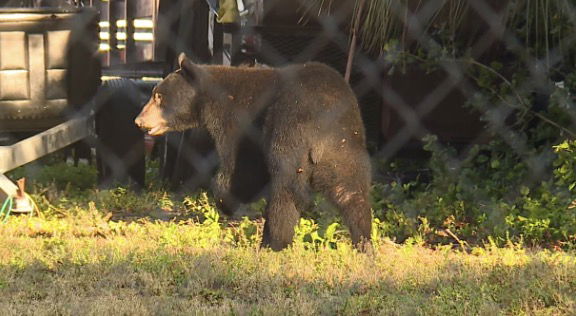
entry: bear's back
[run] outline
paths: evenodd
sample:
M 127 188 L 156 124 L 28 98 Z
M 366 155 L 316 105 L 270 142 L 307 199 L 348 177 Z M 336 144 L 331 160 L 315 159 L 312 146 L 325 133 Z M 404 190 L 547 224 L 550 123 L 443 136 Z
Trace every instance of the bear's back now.
M 340 73 L 325 64 L 313 62 L 302 64 L 295 64 L 277 68 L 263 67 L 206 66 L 213 80 L 210 88 L 215 89 L 220 96 L 218 104 L 226 109 L 226 116 L 237 110 L 241 115 L 275 117 L 274 121 L 286 119 L 286 123 L 292 124 L 321 119 L 331 113 L 344 113 L 348 120 L 355 121 L 354 125 L 361 124 L 358 102 L 353 92 Z
M 346 98 L 355 103 L 355 99 L 354 94 L 339 72 L 324 64 L 317 62 L 309 62 L 302 64 L 295 64 L 277 68 L 267 67 L 241 67 L 219 66 L 206 66 L 214 81 L 214 84 L 224 92 L 229 93 L 234 99 L 236 95 L 251 95 L 252 99 L 256 96 L 264 94 L 272 94 L 285 92 L 289 93 L 306 92 L 316 94 L 329 94 L 335 97 Z

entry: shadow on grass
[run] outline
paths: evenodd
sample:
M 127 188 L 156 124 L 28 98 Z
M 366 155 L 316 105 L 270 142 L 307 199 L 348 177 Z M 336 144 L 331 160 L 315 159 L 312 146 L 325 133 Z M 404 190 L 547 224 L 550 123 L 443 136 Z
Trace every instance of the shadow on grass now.
M 506 252 L 475 256 L 453 253 L 440 253 L 418 248 L 390 249 L 382 246 L 373 258 L 352 252 L 345 254 L 331 249 L 316 252 L 293 249 L 277 253 L 249 248 L 214 247 L 206 248 L 156 246 L 142 251 L 136 246 L 125 252 L 112 248 L 82 250 L 84 256 L 65 250 L 66 255 L 47 251 L 43 258 L 3 265 L 0 269 L 0 308 L 12 315 L 33 314 L 129 314 L 133 315 L 166 314 L 321 314 L 368 315 L 377 314 L 410 315 L 416 314 L 437 315 L 443 314 L 456 315 L 513 313 L 545 313 L 559 315 L 569 315 L 576 311 L 576 261 L 573 256 L 549 254 L 545 255 L 517 253 L 517 258 L 508 258 L 513 252 Z

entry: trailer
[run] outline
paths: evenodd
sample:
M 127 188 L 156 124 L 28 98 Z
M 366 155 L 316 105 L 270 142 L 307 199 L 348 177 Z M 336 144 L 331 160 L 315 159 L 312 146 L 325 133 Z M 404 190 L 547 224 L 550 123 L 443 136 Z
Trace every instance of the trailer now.
M 97 48 L 97 15 L 95 11 L 73 8 L 66 9 L 10 8 L 1 8 L 0 13 L 0 142 L 0 199 L 15 195 L 18 187 L 6 177 L 4 173 L 92 135 L 94 130 L 92 99 L 98 89 L 100 77 L 98 63 L 94 58 L 94 53 Z
M 101 184 L 125 184 L 139 186 L 144 186 L 144 145 L 143 134 L 132 122 L 143 100 L 140 91 L 129 80 L 120 78 L 107 80 L 102 74 L 100 14 L 95 8 L 68 5 L 61 7 L 0 8 L 0 199 L 15 196 L 19 189 L 4 173 L 73 144 L 76 149 L 83 148 L 89 157 L 95 152 L 98 168 L 98 177 Z
M 166 74 L 171 71 L 177 52 L 186 51 L 200 62 L 208 62 L 208 6 L 204 1 L 140 0 L 108 1 L 93 0 L 81 1 L 20 1 L 17 8 L 9 7 L 0 8 L 0 199 L 15 196 L 19 189 L 4 173 L 70 145 L 88 147 L 88 156 L 95 152 L 98 171 L 98 181 L 101 186 L 124 185 L 144 186 L 145 163 L 144 134 L 133 124 L 133 120 L 150 94 L 153 87 Z M 164 159 L 164 166 L 172 163 Z M 193 41 L 189 37 L 201 38 Z

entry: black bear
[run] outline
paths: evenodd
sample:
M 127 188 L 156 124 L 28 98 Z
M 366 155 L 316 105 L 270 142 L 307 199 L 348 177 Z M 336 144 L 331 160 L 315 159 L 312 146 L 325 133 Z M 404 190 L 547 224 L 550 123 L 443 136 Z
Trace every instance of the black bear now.
M 371 217 L 369 191 L 371 180 L 371 169 L 369 155 L 366 149 L 364 128 L 355 94 L 339 73 L 326 65 L 314 62 L 277 68 L 248 68 L 195 64 L 182 53 L 179 57 L 180 68 L 169 75 L 154 88 L 150 99 L 134 122 L 151 135 L 161 135 L 170 131 L 179 131 L 191 128 L 205 128 L 213 139 L 220 162 L 220 167 L 214 179 L 214 194 L 224 208 L 233 208 L 237 202 L 264 192 L 267 198 L 264 233 L 262 244 L 275 250 L 283 249 L 291 243 L 299 217 L 299 210 L 307 206 L 312 191 L 321 193 L 337 207 L 350 231 L 353 244 L 362 251 L 370 247 Z M 248 155 L 246 151 L 258 151 L 258 155 Z

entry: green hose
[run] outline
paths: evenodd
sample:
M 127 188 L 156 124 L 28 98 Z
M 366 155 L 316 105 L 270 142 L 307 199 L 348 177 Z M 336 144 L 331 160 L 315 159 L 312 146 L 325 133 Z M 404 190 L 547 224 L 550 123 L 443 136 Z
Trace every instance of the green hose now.
M 13 204 L 13 199 L 12 197 L 8 197 L 3 204 L 1 209 L 0 210 L 0 219 L 3 215 L 4 216 L 3 223 L 6 223 L 9 217 L 12 210 Z

